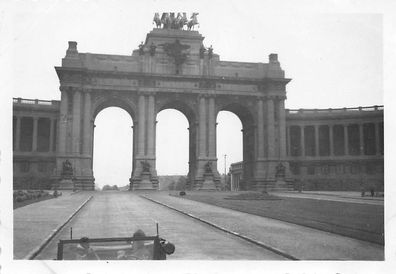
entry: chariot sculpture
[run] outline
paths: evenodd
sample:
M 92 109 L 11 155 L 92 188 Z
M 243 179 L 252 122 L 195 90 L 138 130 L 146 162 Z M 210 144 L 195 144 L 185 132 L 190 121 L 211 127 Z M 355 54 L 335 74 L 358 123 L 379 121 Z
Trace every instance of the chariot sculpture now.
M 176 16 L 174 12 L 166 12 L 161 14 L 163 15 L 160 17 L 159 13 L 155 13 L 153 20 L 153 22 L 156 26 L 156 28 L 170 29 L 183 30 L 193 30 L 195 25 L 199 25 L 197 18 L 198 13 L 194 12 L 191 16 L 189 21 L 187 18 L 187 13 L 183 12 L 183 13 L 178 12 Z

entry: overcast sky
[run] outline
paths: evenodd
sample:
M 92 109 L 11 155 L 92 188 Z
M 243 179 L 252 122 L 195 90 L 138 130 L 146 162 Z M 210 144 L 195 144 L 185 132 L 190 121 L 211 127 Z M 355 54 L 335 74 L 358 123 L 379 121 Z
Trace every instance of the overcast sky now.
M 69 41 L 78 41 L 78 52 L 126 55 L 130 54 L 153 28 L 152 19 L 155 12 L 173 11 L 198 12 L 199 32 L 205 37 L 204 45 L 211 45 L 223 61 L 268 62 L 269 53 L 277 53 L 287 78 L 293 79 L 287 86 L 286 108 L 327 108 L 383 105 L 383 17 L 377 13 L 340 13 L 335 2 L 319 7 L 305 5 L 305 9 L 285 7 L 272 3 L 268 5 L 260 1 L 171 1 L 81 1 L 77 3 L 70 1 L 21 1 L 14 4 L 12 42 L 1 46 L 2 53 L 11 54 L 13 78 L 9 79 L 13 97 L 60 100 L 59 81 L 53 67 L 60 65 Z M 98 184 L 126 184 L 131 172 L 132 138 L 132 121 L 125 111 L 117 108 L 110 108 L 102 111 L 96 118 L 94 173 Z M 186 174 L 188 167 L 188 121 L 179 111 L 165 110 L 157 115 L 157 170 L 159 174 Z M 241 124 L 236 115 L 222 111 L 217 118 L 218 123 L 217 142 L 218 167 L 220 172 L 224 173 L 224 154 L 227 154 L 227 171 L 229 163 L 242 160 Z

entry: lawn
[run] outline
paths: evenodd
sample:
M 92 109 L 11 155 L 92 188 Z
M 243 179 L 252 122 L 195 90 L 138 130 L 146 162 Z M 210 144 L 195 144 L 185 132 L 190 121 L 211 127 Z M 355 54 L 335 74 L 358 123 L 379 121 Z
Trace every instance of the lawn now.
M 277 199 L 270 196 L 266 199 L 236 199 L 235 196 L 240 194 L 229 192 L 188 192 L 184 198 L 206 203 L 222 207 L 289 222 L 314 228 L 355 238 L 384 245 L 384 206 L 364 204 L 319 200 L 294 198 L 281 198 Z M 255 194 L 254 198 L 259 195 Z

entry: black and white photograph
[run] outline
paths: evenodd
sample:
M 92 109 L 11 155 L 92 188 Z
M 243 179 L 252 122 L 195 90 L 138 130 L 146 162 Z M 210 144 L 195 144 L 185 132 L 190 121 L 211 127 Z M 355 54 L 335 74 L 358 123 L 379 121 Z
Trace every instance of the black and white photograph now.
M 391 174 L 395 152 L 393 110 L 395 100 L 392 70 L 395 66 L 395 5 L 390 1 L 289 1 L 112 1 L 96 0 L 74 1 L 9 1 L 0 2 L 1 113 L 0 180 L 0 273 L 301 273 L 391 273 L 396 266 L 396 236 L 395 188 Z

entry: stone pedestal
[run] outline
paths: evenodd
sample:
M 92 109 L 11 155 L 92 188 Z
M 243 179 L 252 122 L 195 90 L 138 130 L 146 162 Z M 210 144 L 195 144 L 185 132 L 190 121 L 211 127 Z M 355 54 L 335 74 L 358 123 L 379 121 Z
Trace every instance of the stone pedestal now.
M 205 173 L 204 175 L 204 179 L 201 186 L 200 186 L 198 190 L 217 190 L 213 174 L 211 173 Z
M 132 189 L 133 190 L 153 190 L 157 189 L 153 186 L 153 184 L 150 172 L 142 172 L 140 178 L 140 180 L 133 180 Z
M 57 188 L 59 190 L 73 190 L 74 188 L 74 184 L 73 180 L 68 178 L 69 179 L 61 179 Z

